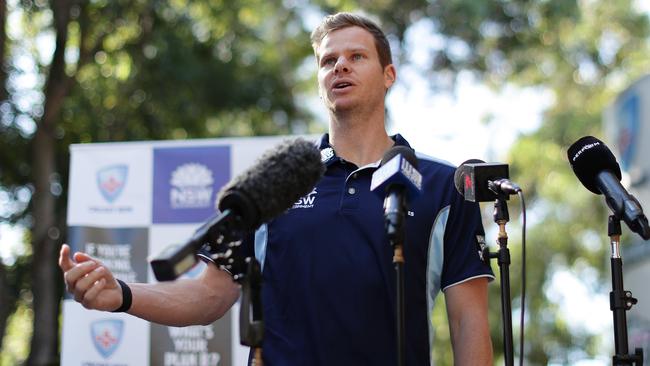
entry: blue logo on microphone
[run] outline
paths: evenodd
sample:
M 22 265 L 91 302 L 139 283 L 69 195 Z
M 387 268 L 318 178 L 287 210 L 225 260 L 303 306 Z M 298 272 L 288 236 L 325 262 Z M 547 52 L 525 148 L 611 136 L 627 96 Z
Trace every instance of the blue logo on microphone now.
M 121 341 L 123 332 L 124 324 L 123 320 L 115 319 L 106 319 L 100 320 L 91 323 L 91 335 L 94 346 L 103 358 L 106 359 L 110 357 L 117 349 Z

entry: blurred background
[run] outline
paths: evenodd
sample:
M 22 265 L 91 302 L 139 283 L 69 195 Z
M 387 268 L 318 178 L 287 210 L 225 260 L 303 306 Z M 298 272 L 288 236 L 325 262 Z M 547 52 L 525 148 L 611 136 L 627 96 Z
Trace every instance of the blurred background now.
M 317 0 L 166 0 L 51 0 L 1 0 L 0 7 L 0 323 L 1 365 L 58 365 L 60 354 L 60 302 L 63 294 L 62 277 L 57 265 L 58 248 L 66 241 L 66 210 L 70 143 L 321 133 L 327 131 L 327 117 L 317 98 L 316 67 L 308 35 L 325 14 L 341 11 L 360 11 L 377 20 L 389 37 L 398 71 L 398 82 L 388 95 L 388 131 L 403 134 L 418 151 L 458 164 L 470 158 L 509 163 L 511 178 L 525 189 L 529 213 L 525 363 L 529 365 L 609 365 L 613 351 L 613 331 L 609 301 L 609 243 L 606 233 L 607 209 L 602 198 L 584 190 L 570 169 L 565 150 L 582 135 L 595 135 L 609 144 L 604 122 L 607 111 L 619 94 L 650 71 L 650 3 L 645 0 Z M 521 268 L 521 222 L 517 199 L 512 199 L 509 225 L 514 334 L 519 335 Z M 490 287 L 490 316 L 496 364 L 503 364 L 499 286 L 496 280 Z M 443 301 L 438 301 L 435 364 L 452 365 Z M 483 212 L 490 244 L 495 240 L 490 204 Z M 643 249 L 625 226 L 622 246 Z M 632 336 L 649 356 L 650 332 Z M 625 286 L 640 298 L 650 293 L 647 283 L 635 282 L 637 287 Z M 631 261 L 649 250 L 637 249 Z M 639 329 L 650 329 L 650 325 L 634 323 Z

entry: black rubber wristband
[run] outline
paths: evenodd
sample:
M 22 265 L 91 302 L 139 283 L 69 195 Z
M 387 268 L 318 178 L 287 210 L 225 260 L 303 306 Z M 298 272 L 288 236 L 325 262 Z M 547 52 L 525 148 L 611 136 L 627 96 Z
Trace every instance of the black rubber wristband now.
M 111 311 L 115 313 L 122 312 L 127 312 L 130 308 L 132 304 L 132 293 L 130 288 L 127 284 L 122 281 L 118 279 L 116 279 L 117 281 L 120 285 L 122 291 L 122 295 L 123 297 L 121 306 L 115 310 Z

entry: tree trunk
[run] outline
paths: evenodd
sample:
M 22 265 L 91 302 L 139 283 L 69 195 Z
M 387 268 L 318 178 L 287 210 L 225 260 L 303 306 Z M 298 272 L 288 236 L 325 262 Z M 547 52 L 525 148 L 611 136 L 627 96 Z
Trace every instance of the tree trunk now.
M 6 269 L 0 257 L 0 347 L 3 343 L 3 341 L 7 324 L 7 320 L 11 313 L 15 303 L 15 298 L 12 294 Z M 5 0 L 0 0 L 0 104 L 4 102 L 7 98 L 6 85 L 7 74 L 6 73 L 5 67 L 6 59 L 5 61 L 6 33 L 6 20 L 7 6 Z
M 4 0 L 0 0 L 0 84 L 0 103 L 5 101 L 7 98 L 7 71 L 5 67 L 6 61 L 5 59 L 7 43 L 7 2 Z
M 7 5 L 5 0 L 0 0 L 0 103 L 6 100 L 7 96 L 6 83 L 7 75 L 5 66 L 6 62 L 5 58 L 6 54 L 6 27 L 7 9 Z
M 33 209 L 34 225 L 32 230 L 33 250 L 33 261 L 31 265 L 34 321 L 28 365 L 58 365 L 58 323 L 59 295 L 56 290 L 56 281 L 61 281 L 61 275 L 57 273 L 56 260 L 57 245 L 48 232 L 54 228 L 55 200 L 49 189 L 50 184 L 49 178 L 54 172 L 54 139 L 51 133 L 42 128 L 37 129 L 33 142 L 34 194 L 33 199 Z
M 13 310 L 15 306 L 16 299 L 11 290 L 11 287 L 9 283 L 5 267 L 0 258 L 0 345 L 2 345 L 7 325 L 8 319 Z
M 29 366 L 59 365 L 58 347 L 59 329 L 58 319 L 60 300 L 57 283 L 62 278 L 57 266 L 58 245 L 53 231 L 59 230 L 56 226 L 55 198 L 50 189 L 52 178 L 56 172 L 56 126 L 65 97 L 69 93 L 70 85 L 69 77 L 65 73 L 65 62 L 64 57 L 70 19 L 70 1 L 52 1 L 52 9 L 56 34 L 56 45 L 46 84 L 43 116 L 37 127 L 32 143 L 32 158 L 34 193 L 32 198 L 34 223 L 32 229 L 33 250 L 32 281 L 34 320 L 33 335 L 31 341 L 30 353 L 27 362 Z

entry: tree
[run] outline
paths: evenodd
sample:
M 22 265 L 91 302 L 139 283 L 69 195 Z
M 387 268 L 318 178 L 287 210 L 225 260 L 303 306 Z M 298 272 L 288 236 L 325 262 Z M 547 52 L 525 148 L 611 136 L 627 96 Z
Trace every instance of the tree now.
M 296 102 L 305 78 L 299 74 L 305 60 L 310 60 L 308 32 L 302 20 L 304 14 L 318 10 L 325 12 L 361 9 L 378 17 L 398 47 L 410 25 L 417 21 L 429 21 L 444 41 L 439 45 L 420 45 L 431 54 L 430 82 L 433 88 L 451 90 L 460 71 L 468 71 L 496 89 L 508 84 L 540 87 L 554 92 L 556 99 L 539 130 L 518 140 L 511 153 L 511 174 L 526 190 L 530 210 L 542 219 L 528 233 L 536 261 L 529 261 L 529 314 L 545 314 L 541 317 L 529 317 L 527 359 L 530 364 L 546 364 L 549 359 L 568 360 L 576 353 L 594 354 L 595 336 L 568 327 L 555 305 L 542 295 L 555 268 L 604 273 L 603 246 L 587 246 L 589 240 L 598 242 L 605 213 L 602 203 L 578 187 L 564 157 L 567 146 L 582 134 L 600 134 L 600 113 L 615 93 L 648 68 L 647 41 L 650 30 L 647 17 L 636 10 L 632 1 L 530 1 L 318 0 L 303 8 L 288 0 L 232 2 L 212 0 L 144 1 L 97 1 L 93 2 L 22 0 L 7 12 L 21 15 L 21 39 L 0 35 L 2 68 L 0 104 L 0 190 L 12 207 L 1 219 L 30 228 L 33 255 L 24 268 L 31 268 L 35 326 L 29 364 L 57 364 L 57 322 L 60 276 L 56 268 L 56 250 L 65 237 L 65 208 L 69 143 L 281 133 L 309 130 L 309 114 Z M 15 294 L 26 283 L 16 276 L 19 267 L 0 267 L 0 290 Z M 501 350 L 501 333 L 498 322 L 492 321 L 496 353 Z M 46 38 L 55 46 L 50 54 L 39 49 L 36 41 Z M 36 75 L 33 89 L 22 86 L 17 80 L 22 76 Z M 498 301 L 491 301 L 491 319 L 501 319 Z M 7 301 L 0 299 L 0 326 L 5 318 Z M 435 354 L 441 366 L 449 363 L 448 353 Z M 511 240 L 512 258 L 518 258 L 518 244 Z M 512 278 L 513 296 L 518 296 L 518 278 Z M 493 285 L 491 299 L 498 299 L 498 287 Z M 515 260 L 510 273 L 519 271 Z M 405 55 L 409 50 L 402 48 L 396 55 Z
M 362 9 L 379 17 L 391 34 L 399 41 L 414 21 L 429 21 L 444 41 L 439 45 L 419 45 L 430 53 L 430 82 L 435 90 L 453 90 L 455 78 L 461 71 L 472 72 L 479 80 L 498 89 L 509 84 L 542 88 L 555 94 L 555 102 L 546 113 L 540 129 L 520 138 L 505 159 L 511 163 L 511 176 L 525 188 L 530 210 L 540 220 L 529 231 L 528 289 L 527 363 L 545 365 L 551 359 L 571 364 L 576 358 L 595 355 L 599 336 L 571 328 L 558 309 L 544 294 L 555 270 L 565 269 L 582 276 L 595 271 L 602 283 L 606 283 L 606 247 L 603 229 L 607 214 L 601 201 L 582 188 L 570 170 L 565 151 L 578 137 L 589 134 L 602 136 L 601 118 L 604 107 L 628 84 L 648 70 L 648 40 L 650 29 L 647 15 L 639 12 L 632 1 L 609 2 L 605 1 L 458 1 L 371 1 L 324 0 L 318 2 L 327 11 Z M 498 285 L 492 285 L 490 294 L 492 327 L 495 353 L 498 359 L 502 347 Z M 520 272 L 520 245 L 511 239 L 512 274 Z M 512 275 L 513 307 L 517 311 L 520 279 Z M 449 364 L 450 355 L 437 355 L 438 366 Z M 588 283 L 593 292 L 606 293 L 606 289 Z M 513 221 L 508 231 L 515 232 L 517 226 Z M 511 218 L 517 217 L 519 211 L 511 209 Z M 409 51 L 402 48 L 398 54 L 405 55 Z M 444 349 L 444 342 L 435 346 Z
M 108 141 L 280 133 L 309 127 L 305 112 L 294 103 L 293 74 L 285 71 L 297 69 L 299 63 L 310 51 L 304 33 L 283 42 L 284 52 L 281 56 L 274 52 L 275 37 L 283 36 L 296 26 L 296 14 L 274 2 L 252 1 L 245 4 L 195 1 L 88 2 L 56 1 L 49 3 L 25 0 L 14 11 L 21 15 L 23 38 L 16 41 L 8 58 L 10 79 L 31 71 L 22 69 L 15 58 L 24 57 L 35 64 L 33 74 L 44 81 L 33 90 L 26 91 L 14 83 L 8 82 L 9 95 L 3 104 L 3 133 L 0 141 L 3 169 L 0 175 L 0 186 L 10 193 L 14 202 L 21 202 L 18 192 L 29 192 L 24 205 L 18 205 L 4 220 L 16 222 L 30 228 L 33 254 L 29 263 L 35 325 L 27 364 L 32 365 L 58 365 L 58 318 L 61 289 L 61 275 L 56 266 L 58 249 L 65 236 L 65 215 L 68 145 L 77 142 Z M 52 37 L 54 46 L 51 56 L 42 54 L 34 45 L 40 37 Z M 30 101 L 30 93 L 37 96 Z

